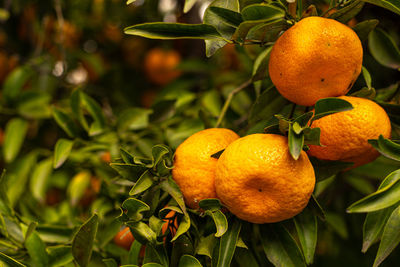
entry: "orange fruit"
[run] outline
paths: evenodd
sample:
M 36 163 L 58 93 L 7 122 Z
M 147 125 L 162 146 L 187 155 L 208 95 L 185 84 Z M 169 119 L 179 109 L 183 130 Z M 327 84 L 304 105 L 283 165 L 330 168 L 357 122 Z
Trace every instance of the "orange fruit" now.
M 106 163 L 110 163 L 111 161 L 111 155 L 109 151 L 105 151 L 107 152 L 103 152 L 100 157 L 102 161 Z
M 273 47 L 270 55 L 269 66 L 269 71 L 270 77 L 273 83 L 282 96 L 295 103 L 301 105 L 310 106 L 315 104 L 317 100 L 322 98 L 339 96 L 344 95 L 348 92 L 361 72 L 363 53 L 361 42 L 355 32 L 347 26 L 335 20 L 319 17 L 312 16 L 303 19 L 296 24 L 280 36 Z
M 359 166 L 375 160 L 380 154 L 368 143 L 368 139 L 377 139 L 381 134 L 386 138 L 391 137 L 391 126 L 389 118 L 386 112 L 379 105 L 372 101 L 367 99 L 357 97 L 345 96 L 340 97 L 354 105 L 352 110 L 332 114 L 314 121 L 311 128 L 321 128 L 320 142 L 322 146 L 310 145 L 309 155 L 326 160 L 337 160 L 355 163 L 353 167 Z
M 174 160 L 174 167 L 172 171 L 172 175 L 179 187 L 184 197 L 186 205 L 194 209 L 198 208 L 198 202 L 203 199 L 210 198 L 216 198 L 215 186 L 214 184 L 217 159 L 212 157 L 212 155 L 224 149 L 235 140 L 240 137 L 231 130 L 222 128 L 212 128 L 200 131 L 187 138 L 176 150 Z
M 219 158 L 217 165 L 215 183 L 217 196 L 230 211 L 239 218 L 254 223 L 269 223 L 278 222 L 295 216 L 305 208 L 313 191 L 315 183 L 315 176 L 313 167 L 306 154 L 303 150 L 298 160 L 294 160 L 289 152 L 287 138 L 281 135 L 269 134 L 252 134 L 235 141 L 228 146 Z
M 127 250 L 129 250 L 131 246 L 135 239 L 134 238 L 129 228 L 130 227 L 125 227 L 125 228 L 118 232 L 116 236 L 114 238 L 114 242 L 116 245 L 121 247 Z
M 161 231 L 163 236 L 167 231 L 169 229 L 173 238 L 175 235 L 178 228 L 178 223 L 176 215 L 175 217 L 176 212 L 172 210 L 171 211 L 167 213 L 167 214 L 163 220 L 165 222 L 162 226 L 162 230 Z M 164 240 L 165 242 L 165 237 Z
M 147 75 L 150 80 L 154 83 L 158 85 L 165 85 L 172 81 L 180 76 L 181 72 L 176 69 L 181 60 L 180 54 L 173 50 L 163 50 L 159 48 L 154 48 L 149 51 L 146 55 L 144 61 L 144 68 Z

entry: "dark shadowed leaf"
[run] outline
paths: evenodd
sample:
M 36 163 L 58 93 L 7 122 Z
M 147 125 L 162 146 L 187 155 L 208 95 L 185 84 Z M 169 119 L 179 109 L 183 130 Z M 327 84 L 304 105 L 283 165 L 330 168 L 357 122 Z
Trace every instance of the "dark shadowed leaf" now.
M 114 169 L 123 177 L 129 180 L 133 181 L 137 181 L 147 168 L 141 165 L 128 164 L 120 163 L 111 163 L 110 166 Z
M 363 41 L 367 40 L 370 33 L 372 31 L 375 29 L 379 22 L 379 21 L 375 19 L 370 19 L 372 20 L 366 20 L 359 23 L 354 26 L 353 29 L 357 34 L 361 41 Z
M 398 206 L 392 213 L 389 218 L 384 228 L 381 240 L 376 257 L 374 262 L 373 267 L 377 267 L 384 261 L 397 246 L 400 242 L 400 206 Z
M 389 68 L 398 69 L 400 68 L 400 53 L 399 49 L 396 45 L 391 36 L 382 30 L 378 28 L 370 33 L 368 40 L 369 50 L 374 58 L 381 64 Z
M 383 155 L 388 158 L 398 161 L 400 161 L 400 144 L 395 143 L 392 141 L 383 137 L 381 134 L 378 139 L 379 140 L 368 140 L 369 143 L 377 150 Z
M 357 0 L 355 0 L 346 6 L 338 10 L 330 15 L 329 18 L 330 18 L 334 19 L 343 23 L 346 23 L 353 18 L 360 12 L 364 5 L 364 2 Z
M 194 257 L 190 255 L 183 255 L 180 260 L 179 263 L 178 267 L 202 267 L 202 264 Z
M 73 260 L 72 250 L 71 246 L 66 246 L 61 245 L 57 246 L 47 247 L 47 249 L 49 256 L 49 263 L 51 267 L 65 266 L 72 262 Z
M 27 266 L 9 256 L 1 252 L 0 251 L 0 261 L 4 262 L 6 264 L 11 267 L 25 267 Z
M 272 50 L 272 46 L 269 47 L 259 54 L 254 63 L 253 68 L 253 79 L 252 77 L 253 82 L 257 81 L 262 80 L 269 76 L 268 67 L 269 58 L 271 50 Z
M 230 26 L 236 27 L 243 21 L 242 16 L 240 13 L 233 11 L 232 10 L 219 7 L 211 7 L 210 6 L 209 11 L 220 17 L 222 21 L 229 25 Z
M 283 18 L 285 15 L 285 11 L 275 6 L 271 5 L 253 4 L 255 5 L 250 5 L 244 8 L 241 13 L 242 13 L 243 19 L 247 21 L 250 20 L 261 20 L 270 19 L 270 20 L 274 19 Z
M 376 5 L 382 7 L 400 15 L 400 2 L 396 0 L 361 0 L 361 1 Z
M 339 98 L 335 98 L 334 97 L 330 98 L 326 98 L 318 100 L 315 105 L 315 114 L 311 121 L 311 123 L 315 120 L 319 119 L 325 116 L 335 113 L 349 110 L 353 109 L 353 107 L 350 103 L 345 100 Z
M 123 212 L 121 216 L 124 221 L 126 216 L 130 220 L 134 221 L 138 221 L 142 220 L 143 216 L 143 212 L 150 210 L 150 208 L 147 204 L 142 201 L 135 198 L 129 198 L 123 202 L 122 205 Z
M 93 248 L 94 241 L 96 236 L 98 225 L 98 216 L 95 214 L 90 218 L 80 227 L 78 231 L 75 235 L 72 241 L 72 253 L 75 260 L 80 266 L 84 267 L 88 266 L 91 256 Z
M 58 125 L 66 132 L 69 137 L 76 137 L 77 133 L 78 135 L 78 130 L 76 125 L 70 116 L 64 112 L 59 109 L 55 108 L 53 108 L 53 117 Z
M 148 23 L 135 25 L 125 28 L 124 30 L 126 34 L 135 35 L 153 39 L 220 39 L 221 37 L 217 30 L 213 26 L 205 24 L 194 24 L 172 23 L 167 23 L 158 22 L 154 23 Z
M 264 224 L 260 225 L 261 239 L 262 245 L 265 253 L 268 259 L 274 266 L 281 267 L 293 267 L 306 266 L 302 255 L 300 250 L 295 241 L 285 227 L 279 224 Z
M 321 181 L 328 178 L 353 165 L 353 163 L 349 162 L 335 161 L 321 160 L 314 157 L 309 157 L 310 160 L 314 168 L 315 175 L 317 181 Z
M 134 107 L 136 108 L 130 108 L 124 111 L 119 115 L 117 123 L 118 125 L 118 130 L 122 131 L 131 130 L 137 130 L 145 128 L 148 126 L 149 119 L 149 115 L 153 112 L 152 111 L 148 109 L 138 108 Z

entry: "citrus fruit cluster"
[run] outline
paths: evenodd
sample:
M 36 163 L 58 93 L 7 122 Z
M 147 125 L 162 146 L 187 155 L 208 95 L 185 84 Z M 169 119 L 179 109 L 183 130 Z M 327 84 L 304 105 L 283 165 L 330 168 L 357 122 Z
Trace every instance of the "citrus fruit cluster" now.
M 369 139 L 375 139 L 382 135 L 386 138 L 390 137 L 391 125 L 387 114 L 379 105 L 370 100 L 357 97 L 344 96 L 350 89 L 361 72 L 363 52 L 361 42 L 353 30 L 337 21 L 319 17 L 310 17 L 302 20 L 285 32 L 276 42 L 271 52 L 269 64 L 269 74 L 278 91 L 287 99 L 299 105 L 312 106 L 320 99 L 328 97 L 338 97 L 347 101 L 353 105 L 351 110 L 332 114 L 313 121 L 309 127 L 313 128 L 317 127 L 321 129 L 320 141 L 323 146 L 311 145 L 307 155 L 303 150 L 297 161 L 290 155 L 287 137 L 273 134 L 253 134 L 241 138 L 229 129 L 214 128 L 201 131 L 189 137 L 176 150 L 174 161 L 173 177 L 183 193 L 187 206 L 194 209 L 199 208 L 198 201 L 208 198 L 218 198 L 234 214 L 241 219 L 254 223 L 269 223 L 281 221 L 295 216 L 305 208 L 315 187 L 315 176 L 313 167 L 309 160 L 308 155 L 326 160 L 336 160 L 354 162 L 356 167 L 372 161 L 379 155 L 368 142 Z M 218 160 L 211 156 L 224 149 Z
M 304 209 L 307 204 L 315 185 L 315 177 L 313 168 L 305 151 L 297 161 L 292 158 L 288 149 L 287 138 L 283 136 L 270 134 L 254 134 L 241 138 L 235 133 L 228 129 L 218 128 L 211 128 L 199 132 L 186 139 L 177 149 L 175 155 L 174 168 L 172 172 L 173 177 L 183 193 L 187 205 L 192 208 L 198 208 L 199 201 L 206 198 L 218 198 L 234 214 L 238 217 L 249 222 L 258 223 L 276 222 L 293 217 Z M 218 160 L 210 156 L 225 149 Z

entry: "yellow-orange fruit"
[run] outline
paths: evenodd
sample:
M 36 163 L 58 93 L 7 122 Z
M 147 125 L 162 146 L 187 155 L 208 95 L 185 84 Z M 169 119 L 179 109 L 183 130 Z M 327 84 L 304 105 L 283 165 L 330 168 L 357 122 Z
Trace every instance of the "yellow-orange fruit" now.
M 317 158 L 327 160 L 337 160 L 355 163 L 353 168 L 370 162 L 374 160 L 379 156 L 379 152 L 374 149 L 368 142 L 368 139 L 377 139 L 381 134 L 386 138 L 391 137 L 391 124 L 388 116 L 384 109 L 374 102 L 363 98 L 347 96 L 340 97 L 341 98 L 351 103 L 354 109 L 333 114 L 314 121 L 311 128 L 321 128 L 320 142 L 322 146 L 311 145 L 308 154 Z
M 294 160 L 289 152 L 287 138 L 281 135 L 269 134 L 252 134 L 234 141 L 227 147 L 218 160 L 215 181 L 217 196 L 229 210 L 239 218 L 254 223 L 269 223 L 278 222 L 295 216 L 305 208 L 313 191 L 315 183 L 315 176 L 313 167 L 306 153 L 302 151 L 298 160 Z
M 179 187 L 184 197 L 186 205 L 194 209 L 199 207 L 198 202 L 203 199 L 210 198 L 216 198 L 215 185 L 215 170 L 217 162 L 216 158 L 210 156 L 224 149 L 235 140 L 240 137 L 231 130 L 222 128 L 211 128 L 195 133 L 184 141 L 176 150 L 174 160 L 174 167 L 172 171 L 172 175 Z
M 303 19 L 289 29 L 279 37 L 272 49 L 269 62 L 269 72 L 271 80 L 278 90 L 284 97 L 293 102 L 300 105 L 310 106 L 315 104 L 320 98 L 332 97 L 344 95 L 348 92 L 361 72 L 363 52 L 361 43 L 356 33 L 349 27 L 335 20 L 319 17 L 312 16 Z
M 181 75 L 181 71 L 177 69 L 177 67 L 181 60 L 180 54 L 173 50 L 163 50 L 159 48 L 154 48 L 149 51 L 146 55 L 144 61 L 144 65 L 145 71 L 149 79 L 154 83 L 158 85 L 165 85 L 172 81 Z

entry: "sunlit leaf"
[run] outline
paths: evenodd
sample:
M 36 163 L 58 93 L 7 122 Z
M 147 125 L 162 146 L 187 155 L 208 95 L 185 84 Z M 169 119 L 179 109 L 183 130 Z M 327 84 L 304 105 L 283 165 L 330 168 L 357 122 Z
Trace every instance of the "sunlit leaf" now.
M 61 139 L 58 140 L 55 146 L 54 152 L 54 156 L 53 167 L 55 168 L 59 168 L 67 159 L 70 153 L 74 143 L 73 141 L 61 138 Z
M 6 162 L 12 162 L 18 154 L 24 141 L 28 128 L 28 124 L 25 120 L 18 118 L 14 118 L 8 122 L 6 126 L 4 135 L 3 154 L 4 158 Z

